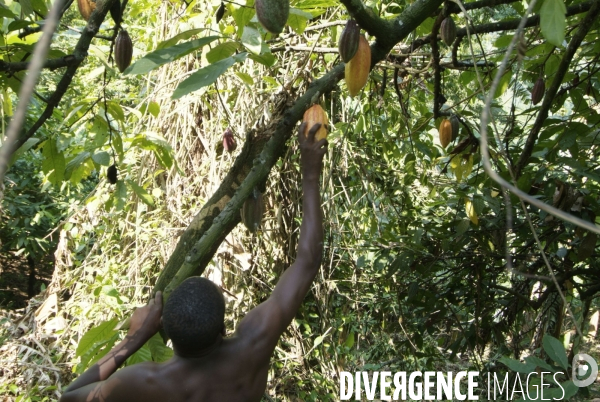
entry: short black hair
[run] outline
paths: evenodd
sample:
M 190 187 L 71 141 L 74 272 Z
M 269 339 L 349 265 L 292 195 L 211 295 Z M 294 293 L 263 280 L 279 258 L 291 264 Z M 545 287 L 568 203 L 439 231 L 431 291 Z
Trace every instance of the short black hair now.
M 190 277 L 184 281 L 173 291 L 164 305 L 162 318 L 163 328 L 177 350 L 188 352 L 199 351 L 212 345 L 224 328 L 224 321 L 225 303 L 221 290 L 212 282 L 206 278 L 196 277 Z

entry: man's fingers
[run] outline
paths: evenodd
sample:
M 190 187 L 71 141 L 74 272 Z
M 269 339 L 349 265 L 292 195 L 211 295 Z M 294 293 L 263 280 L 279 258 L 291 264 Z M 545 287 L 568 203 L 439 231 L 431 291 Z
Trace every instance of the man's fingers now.
M 315 143 L 315 147 L 318 149 L 325 148 L 327 148 L 328 144 L 328 143 L 327 139 L 323 138 Z
M 157 291 L 155 295 L 155 299 L 154 300 L 156 305 L 163 307 L 162 306 L 162 291 Z
M 306 128 L 306 122 L 302 122 L 298 130 L 298 136 L 300 141 L 302 141 L 303 140 L 304 132 Z
M 310 129 L 308 133 L 308 140 L 309 138 L 310 142 L 314 142 L 314 138 L 317 131 L 321 128 L 321 124 L 319 123 L 315 123 Z

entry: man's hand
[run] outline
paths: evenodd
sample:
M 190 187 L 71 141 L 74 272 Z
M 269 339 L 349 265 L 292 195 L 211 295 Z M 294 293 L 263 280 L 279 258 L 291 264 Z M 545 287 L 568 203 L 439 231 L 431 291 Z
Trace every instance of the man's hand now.
M 131 318 L 130 325 L 127 337 L 137 337 L 149 339 L 158 332 L 162 324 L 161 320 L 162 314 L 162 292 L 158 291 L 155 296 L 155 298 L 150 300 L 149 304 L 143 307 L 136 309 Z
M 300 145 L 301 157 L 302 172 L 304 180 L 318 180 L 320 174 L 322 169 L 322 165 L 323 157 L 327 150 L 327 140 L 323 139 L 315 142 L 315 135 L 321 126 L 321 124 L 317 123 L 311 127 L 306 136 L 305 133 L 307 123 L 302 123 L 298 131 L 298 137 Z

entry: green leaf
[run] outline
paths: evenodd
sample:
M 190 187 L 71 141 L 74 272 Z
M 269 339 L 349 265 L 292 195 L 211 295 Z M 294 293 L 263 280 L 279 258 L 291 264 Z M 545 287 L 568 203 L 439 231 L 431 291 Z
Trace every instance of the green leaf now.
M 253 6 L 252 8 L 254 2 L 247 2 L 246 7 L 240 7 L 235 10 L 232 14 L 233 18 L 236 23 L 237 27 L 239 27 L 238 35 L 242 35 L 244 28 L 251 20 L 255 14 L 255 10 Z M 248 3 L 253 3 L 249 5 Z
M 80 340 L 76 350 L 76 356 L 81 356 L 93 347 L 96 343 L 110 340 L 114 333 L 117 333 L 114 329 L 117 324 L 118 320 L 113 318 L 112 320 L 106 321 L 97 326 L 92 328 L 85 333 Z
M 350 332 L 347 337 L 345 341 L 345 346 L 349 348 L 351 348 L 354 346 L 355 342 L 355 336 L 354 332 Z
M 258 55 L 261 53 L 262 45 L 262 37 L 260 33 L 257 29 L 247 26 L 244 29 L 241 39 L 242 44 L 252 53 Z
M 245 83 L 249 85 L 253 85 L 254 83 L 253 77 L 248 74 L 241 72 L 237 72 L 236 70 L 235 74 Z
M 217 62 L 203 68 L 195 72 L 182 82 L 181 82 L 172 95 L 172 99 L 178 99 L 190 93 L 212 84 L 230 67 L 236 62 L 242 62 L 246 57 L 248 53 L 242 53 Z
M 127 180 L 127 183 L 132 189 L 140 199 L 141 201 L 150 206 L 154 206 L 154 202 L 152 196 L 143 188 L 136 183 L 130 180 Z
M 314 341 L 313 346 L 313 348 L 315 348 L 320 345 L 323 341 L 323 336 L 317 336 Z
M 270 67 L 274 65 L 276 61 L 275 57 L 270 53 L 265 53 L 267 54 L 258 55 L 250 54 L 248 57 L 251 59 L 268 67 Z M 268 77 L 264 77 L 262 78 L 266 78 Z
M 65 179 L 70 179 L 72 174 L 74 170 L 83 164 L 90 156 L 90 152 L 85 151 L 79 153 L 72 159 L 66 164 L 65 173 Z
M 163 362 L 169 359 L 173 356 L 173 350 L 167 346 L 166 346 L 161 337 L 159 333 L 156 333 L 148 342 L 147 344 L 152 356 L 152 360 L 155 362 Z
M 146 343 L 143 347 L 138 350 L 131 356 L 127 359 L 126 364 L 127 365 L 131 365 L 139 363 L 144 362 L 152 361 L 152 355 L 150 350 L 147 344 Z
M 498 360 L 505 365 L 511 370 L 515 372 L 522 373 L 530 373 L 534 371 L 536 367 L 536 365 L 532 363 L 522 363 L 516 360 L 503 356 Z
M 567 400 L 571 398 L 576 395 L 580 388 L 573 383 L 574 382 L 570 380 L 563 383 L 561 385 L 564 390 L 564 395 L 563 400 Z M 561 394 L 560 393 L 555 397 L 560 398 Z
M 118 180 L 117 184 L 116 185 L 116 190 L 113 196 L 116 198 L 116 202 L 115 206 L 117 211 L 121 211 L 125 207 L 127 198 L 127 188 L 125 184 L 122 180 Z
M 209 63 L 212 64 L 218 61 L 226 58 L 232 56 L 235 52 L 238 46 L 237 42 L 226 42 L 216 46 L 212 49 L 206 54 L 206 58 Z
M 26 141 L 22 146 L 13 153 L 11 157 L 7 167 L 10 169 L 11 166 L 27 151 L 40 142 L 39 138 L 32 137 L 27 140 Z
M 566 7 L 563 0 L 545 0 L 540 10 L 540 23 L 542 34 L 548 42 L 556 46 L 561 46 L 565 38 L 566 18 Z
M 208 37 L 202 38 L 183 43 L 166 48 L 156 50 L 150 53 L 138 60 L 125 70 L 125 74 L 145 74 L 162 65 L 169 63 L 195 51 L 221 37 L 215 36 L 210 36 Z
M 512 75 L 510 70 L 507 70 L 501 78 L 493 98 L 497 98 L 501 96 L 508 89 Z
M 536 356 L 529 356 L 525 358 L 526 363 L 535 364 L 536 367 L 539 367 L 552 372 L 556 372 L 556 369 L 555 369 L 550 365 L 543 360 Z
M 42 167 L 43 172 L 48 175 L 48 181 L 56 186 L 63 181 L 65 172 L 65 158 L 63 153 L 58 151 L 55 138 L 51 138 L 45 142 L 42 153 L 43 156 Z
M 16 18 L 16 15 L 9 10 L 4 4 L 0 4 L 0 17 L 12 19 Z
M 313 18 L 312 14 L 308 13 L 296 8 L 290 8 L 289 13 L 287 24 L 299 35 L 303 33 L 307 25 L 307 21 Z
M 555 362 L 561 367 L 566 370 L 568 369 L 568 361 L 565 349 L 562 343 L 557 339 L 547 334 L 543 338 L 543 348 L 550 358 Z
M 102 151 L 97 153 L 92 156 L 92 160 L 100 165 L 105 166 L 109 166 L 110 162 L 110 156 L 107 151 Z
M 178 34 L 173 37 L 158 44 L 156 51 L 157 50 L 168 48 L 176 45 L 179 41 L 186 40 L 196 35 L 205 30 L 205 28 L 195 28 L 197 29 L 192 29 Z

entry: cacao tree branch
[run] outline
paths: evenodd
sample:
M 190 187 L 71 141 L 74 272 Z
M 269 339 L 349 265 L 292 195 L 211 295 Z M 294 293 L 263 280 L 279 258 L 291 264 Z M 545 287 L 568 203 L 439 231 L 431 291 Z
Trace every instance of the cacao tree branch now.
M 544 96 L 542 104 L 539 110 L 533 126 L 528 136 L 524 147 L 520 157 L 515 167 L 515 177 L 519 178 L 523 169 L 528 163 L 530 157 L 544 122 L 548 115 L 549 111 L 566 73 L 573 58 L 580 45 L 600 13 L 600 0 L 595 0 L 592 5 L 586 16 L 582 19 L 577 30 L 568 45 L 552 81 Z
M 181 237 L 174 251 L 161 272 L 153 291 L 164 290 L 166 298 L 175 287 L 189 276 L 201 274 L 224 238 L 240 220 L 239 213 L 240 208 L 255 186 L 266 180 L 272 167 L 285 150 L 285 143 L 290 136 L 296 123 L 301 119 L 305 109 L 321 95 L 330 92 L 343 76 L 345 65 L 342 63 L 336 66 L 323 77 L 313 82 L 302 96 L 283 113 L 283 117 L 272 123 L 273 131 L 270 138 L 252 166 L 250 156 L 239 157 L 215 194 L 205 205 Z M 342 0 L 344 4 L 355 13 L 353 17 L 357 19 L 363 28 L 370 27 L 371 33 L 377 37 L 375 43 L 371 45 L 372 53 L 371 67 L 382 60 L 395 44 L 407 36 L 442 4 L 442 0 L 418 0 L 414 3 L 394 21 L 384 21 L 390 32 L 381 29 L 382 20 L 370 10 L 365 9 L 360 0 Z M 234 188 L 234 177 L 240 178 L 249 167 L 253 166 L 238 189 Z
M 48 103 L 45 109 L 36 121 L 26 132 L 22 133 L 14 144 L 13 152 L 23 145 L 28 139 L 32 137 L 48 118 L 52 116 L 53 111 L 58 105 L 71 84 L 77 70 L 87 55 L 88 50 L 92 40 L 99 30 L 100 26 L 104 20 L 113 2 L 119 0 L 108 0 L 104 2 L 99 1 L 80 37 L 71 56 L 72 59 L 67 66 L 67 69 L 58 83 L 54 92 L 48 99 Z
M 487 24 L 483 24 L 471 27 L 471 34 L 491 33 L 496 32 L 515 30 L 518 26 L 521 20 L 522 19 L 512 19 L 510 20 Z M 567 7 L 566 17 L 568 17 L 589 11 L 595 1 L 590 1 Z M 534 15 L 526 19 L 525 28 L 529 27 L 538 26 L 540 21 L 539 15 Z M 466 28 L 457 29 L 457 39 L 466 36 L 467 32 Z
M 46 60 L 42 68 L 52 70 L 72 65 L 76 60 L 73 55 L 67 55 L 60 58 Z M 26 70 L 31 66 L 31 62 L 6 62 L 0 60 L 0 72 L 6 72 L 10 74 Z

